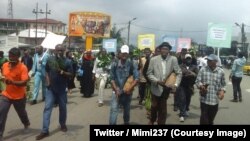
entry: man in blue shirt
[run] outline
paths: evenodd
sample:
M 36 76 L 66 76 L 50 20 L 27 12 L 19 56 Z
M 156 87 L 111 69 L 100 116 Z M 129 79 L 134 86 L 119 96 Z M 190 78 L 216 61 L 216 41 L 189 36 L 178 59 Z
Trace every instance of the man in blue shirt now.
M 45 66 L 47 62 L 47 60 L 49 56 L 46 52 L 43 51 L 43 47 L 42 46 L 38 46 L 36 49 L 36 55 L 35 53 L 34 58 L 32 70 L 32 76 L 34 76 L 34 87 L 32 95 L 32 100 L 30 104 L 33 105 L 37 103 L 38 93 L 39 95 L 40 84 L 42 81 L 42 99 L 44 102 L 44 98 L 46 90 L 45 81 Z
M 139 78 L 139 74 L 137 68 L 138 67 L 132 63 L 134 62 L 128 59 L 129 52 L 129 48 L 126 44 L 121 47 L 121 53 L 119 57 L 119 60 L 113 63 L 111 67 L 111 74 L 110 74 L 113 91 L 112 96 L 110 112 L 109 124 L 111 125 L 115 125 L 116 123 L 119 110 L 119 105 L 123 105 L 122 106 L 124 110 L 123 117 L 125 126 L 126 125 L 128 125 L 130 120 L 130 106 L 132 95 L 133 90 L 137 83 Z M 129 88 L 125 90 L 123 89 L 126 82 L 129 76 L 133 75 L 133 81 Z
M 246 59 L 243 55 L 243 53 L 239 52 L 238 54 L 238 58 L 234 60 L 230 76 L 229 75 L 229 80 L 232 80 L 233 88 L 233 93 L 234 99 L 230 100 L 233 102 L 238 102 L 238 99 L 241 103 L 242 101 L 242 96 L 240 84 L 243 76 L 243 67 L 245 64 L 246 63 Z
M 48 136 L 49 136 L 49 128 L 51 113 L 54 106 L 55 99 L 58 103 L 59 107 L 59 123 L 61 127 L 61 131 L 66 132 L 67 130 L 66 124 L 67 112 L 67 106 L 66 108 L 67 100 L 67 93 L 66 91 L 68 79 L 72 76 L 73 69 L 72 64 L 70 60 L 63 56 L 65 51 L 64 47 L 60 44 L 56 46 L 55 51 L 55 56 L 51 56 L 48 60 L 48 61 L 46 65 L 46 76 L 47 90 L 45 96 L 45 106 L 43 114 L 43 126 L 42 131 L 36 138 L 36 140 L 40 140 Z

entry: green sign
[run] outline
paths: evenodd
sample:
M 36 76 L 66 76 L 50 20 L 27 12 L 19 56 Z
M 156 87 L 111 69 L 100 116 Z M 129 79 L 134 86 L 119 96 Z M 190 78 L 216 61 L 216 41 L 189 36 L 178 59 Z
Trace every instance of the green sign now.
M 209 23 L 208 26 L 208 31 L 207 42 L 207 46 L 222 48 L 230 48 L 231 44 L 232 25 L 228 24 L 223 24 Z

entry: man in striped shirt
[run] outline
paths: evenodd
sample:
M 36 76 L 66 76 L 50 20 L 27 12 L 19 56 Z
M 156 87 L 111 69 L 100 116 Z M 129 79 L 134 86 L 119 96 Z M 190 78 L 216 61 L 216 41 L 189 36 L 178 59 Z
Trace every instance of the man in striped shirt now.
M 224 96 L 226 83 L 225 82 L 225 74 L 222 68 L 219 67 L 215 64 L 218 62 L 218 58 L 215 54 L 210 54 L 207 58 L 207 66 L 202 68 L 199 72 L 196 80 L 196 84 L 198 88 L 200 91 L 200 97 L 201 111 L 200 124 L 208 124 L 212 125 L 218 110 L 219 100 L 222 100 Z

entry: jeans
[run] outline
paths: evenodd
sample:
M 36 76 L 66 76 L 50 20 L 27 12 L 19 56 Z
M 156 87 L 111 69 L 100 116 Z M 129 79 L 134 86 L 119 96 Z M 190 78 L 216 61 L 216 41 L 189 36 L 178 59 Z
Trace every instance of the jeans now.
M 32 100 L 37 100 L 37 99 L 39 92 L 40 86 L 40 82 L 42 82 L 42 97 L 46 96 L 45 95 L 46 90 L 45 81 L 45 76 L 42 75 L 42 73 L 37 71 L 35 74 L 34 79 L 34 88 L 32 98 Z
M 179 86 L 177 89 L 176 94 L 176 98 L 177 98 L 179 102 L 179 106 L 180 112 L 179 116 L 182 117 L 186 116 L 186 111 L 189 111 L 189 106 L 191 101 L 192 93 L 193 93 L 192 88 L 186 88 L 182 86 Z
M 16 100 L 12 100 L 2 95 L 0 95 L 0 139 L 3 135 L 4 131 L 7 118 L 7 117 L 11 104 L 13 104 L 14 108 L 16 111 L 21 121 L 24 125 L 28 125 L 30 124 L 28 116 L 25 108 L 26 106 L 26 98 Z
M 240 99 L 242 99 L 242 96 L 240 84 L 242 79 L 242 77 L 238 77 L 232 76 L 233 91 L 233 95 L 235 100 Z
M 112 94 L 111 105 L 110 109 L 110 113 L 109 124 L 112 125 L 116 125 L 118 113 L 119 111 L 119 106 L 121 105 L 123 109 L 124 112 L 123 115 L 124 124 L 129 124 L 130 118 L 130 106 L 132 94 L 126 94 L 122 93 L 117 99 L 115 92 L 113 90 Z
M 49 131 L 50 119 L 53 107 L 54 107 L 55 99 L 58 103 L 59 107 L 59 124 L 62 126 L 66 125 L 67 111 L 67 106 L 66 108 L 67 100 L 67 94 L 65 88 L 59 93 L 54 93 L 49 89 L 47 89 L 45 96 L 45 107 L 43 113 L 43 125 L 42 132 L 44 133 L 48 133 Z

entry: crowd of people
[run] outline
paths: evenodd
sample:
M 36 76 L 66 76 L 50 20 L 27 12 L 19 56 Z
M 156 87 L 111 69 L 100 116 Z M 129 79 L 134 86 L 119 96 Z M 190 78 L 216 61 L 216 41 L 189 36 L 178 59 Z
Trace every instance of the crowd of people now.
M 41 82 L 42 86 L 42 99 L 45 103 L 43 114 L 43 122 L 41 132 L 36 138 L 37 141 L 49 136 L 50 117 L 54 106 L 59 106 L 59 118 L 60 130 L 67 133 L 67 93 L 72 94 L 72 89 L 76 88 L 75 81 L 76 77 L 80 84 L 80 92 L 83 97 L 90 97 L 94 94 L 95 88 L 98 90 L 98 107 L 103 106 L 104 96 L 104 90 L 107 83 L 111 82 L 112 96 L 110 100 L 110 108 L 109 125 L 116 125 L 119 108 L 123 108 L 123 118 L 125 126 L 130 124 L 130 111 L 132 96 L 137 85 L 139 97 L 138 104 L 143 105 L 146 99 L 150 99 L 150 107 L 147 112 L 150 126 L 156 124 L 161 125 L 166 124 L 167 116 L 167 103 L 170 93 L 174 93 L 174 111 L 179 111 L 179 118 L 180 122 L 184 122 L 189 115 L 190 105 L 192 96 L 195 92 L 195 87 L 199 90 L 201 111 L 200 120 L 200 124 L 214 124 L 214 120 L 218 111 L 219 101 L 223 99 L 226 89 L 225 74 L 221 65 L 220 58 L 214 54 L 213 48 L 209 47 L 204 57 L 198 58 L 186 49 L 182 49 L 179 55 L 171 54 L 172 47 L 169 43 L 163 42 L 153 51 L 146 47 L 137 59 L 130 58 L 130 53 L 129 46 L 123 45 L 114 57 L 108 58 L 109 62 L 103 62 L 104 58 L 109 55 L 105 48 L 101 48 L 97 56 L 93 56 L 91 50 L 85 50 L 79 60 L 74 57 L 72 51 L 67 51 L 63 45 L 59 44 L 51 51 L 46 50 L 41 46 L 37 46 L 35 56 L 31 57 L 28 50 L 24 50 L 23 57 L 19 48 L 13 48 L 9 50 L 8 58 L 4 58 L 3 52 L 0 52 L 1 79 L 0 88 L 1 92 L 0 97 L 0 141 L 2 141 L 8 113 L 11 105 L 13 105 L 21 121 L 26 129 L 30 126 L 30 122 L 26 108 L 27 97 L 31 105 L 37 104 L 37 100 Z M 238 53 L 238 59 L 234 60 L 229 78 L 233 84 L 233 97 L 232 102 L 243 101 L 240 85 L 243 75 L 242 68 L 246 61 L 242 53 Z M 166 81 L 173 72 L 176 77 L 173 84 L 166 84 Z M 33 91 L 30 93 L 31 77 L 34 77 Z M 30 76 L 29 71 L 33 71 Z

